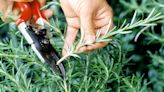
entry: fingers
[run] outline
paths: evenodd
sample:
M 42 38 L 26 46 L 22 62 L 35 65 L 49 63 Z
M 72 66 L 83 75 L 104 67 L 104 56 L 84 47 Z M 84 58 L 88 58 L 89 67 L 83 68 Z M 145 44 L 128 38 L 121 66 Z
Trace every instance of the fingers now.
M 91 44 L 95 42 L 96 38 L 95 36 L 96 34 L 94 30 L 93 18 L 92 14 L 88 14 L 88 12 L 86 15 L 84 14 L 80 16 L 81 30 L 81 41 L 82 39 L 84 43 Z M 86 48 L 86 46 L 81 47 L 79 48 L 79 52 L 85 52 L 89 49 Z M 80 44 L 79 45 L 80 47 Z
M 87 46 L 87 50 L 90 51 L 94 51 L 92 50 L 99 49 L 104 47 L 109 43 L 107 42 L 97 42 L 92 45 Z M 96 33 L 101 35 L 99 37 L 105 36 L 109 30 L 109 28 L 111 25 L 110 21 L 107 25 L 101 26 L 101 28 L 97 29 L 96 28 Z
M 105 47 L 108 43 L 109 42 L 105 42 L 101 43 L 96 43 L 92 45 L 86 47 L 87 49 L 87 51 L 92 51 L 96 49 L 99 49 Z
M 12 14 L 16 16 L 19 16 L 19 12 L 20 13 L 18 9 L 15 7 L 13 7 L 13 1 L 18 2 L 31 2 L 34 0 L 1 0 L 1 5 L 3 6 L 0 6 L 0 11 L 2 11 L 4 15 L 4 16 L 1 17 L 3 21 L 8 22 L 18 20 L 15 18 L 16 19 L 11 19 L 7 18 L 8 16 L 8 15 Z M 53 11 L 49 9 L 48 9 L 44 11 L 43 10 L 44 15 L 48 18 L 52 16 L 53 15 Z M 46 0 L 39 0 L 41 4 L 42 7 L 46 2 Z
M 101 19 L 96 21 L 97 22 L 93 21 L 93 20 L 92 16 L 87 16 L 85 17 L 81 17 L 81 32 L 82 30 L 81 34 L 85 34 L 82 36 L 84 37 L 83 42 L 86 44 L 91 44 L 93 45 L 88 45 L 80 47 L 78 51 L 81 52 L 85 52 L 87 53 L 92 51 L 96 49 L 102 48 L 108 44 L 107 42 L 99 43 L 95 43 L 96 41 L 96 35 L 97 31 L 95 27 L 95 24 L 102 29 L 99 30 L 102 30 L 101 33 L 102 36 L 106 34 L 103 34 L 106 32 L 103 32 L 107 30 L 107 26 L 109 22 L 109 21 L 104 20 L 108 18 Z
M 49 9 L 47 9 L 43 11 L 43 13 L 47 18 L 51 17 L 54 13 L 53 10 Z M 46 4 L 46 0 L 38 0 L 40 3 L 41 7 L 45 5 Z
M 72 47 L 74 43 L 78 32 L 78 28 L 72 27 L 73 26 L 68 26 L 67 29 L 66 37 L 64 43 L 63 50 L 62 51 L 62 55 L 65 56 L 69 51 Z
M 88 35 L 84 37 L 84 43 L 88 44 L 87 43 L 88 39 L 90 39 L 92 38 L 88 38 L 90 37 L 94 37 L 92 39 L 95 39 L 90 41 L 92 41 L 92 44 L 91 45 L 87 45 L 80 48 L 79 51 L 80 52 L 86 52 L 87 53 L 93 51 L 93 50 L 105 47 L 108 43 L 109 42 L 96 42 L 95 35 L 89 35 L 91 36 L 87 37 Z M 105 36 L 113 24 L 112 21 L 112 19 L 108 20 L 107 23 L 103 21 L 105 20 L 99 20 L 99 22 L 103 23 L 97 26 L 100 26 L 98 27 L 99 29 L 96 28 L 96 27 L 93 29 L 94 33 L 95 31 L 97 35 L 99 32 L 100 36 L 100 37 Z
M 53 11 L 50 9 L 46 9 L 48 10 L 44 10 L 43 13 L 47 18 L 51 17 L 53 15 Z
M 94 44 L 81 47 L 78 51 L 78 53 L 82 52 L 89 53 L 93 51 L 94 50 L 99 49 L 104 47 L 109 43 L 107 42 L 104 42 L 100 43 L 96 43 Z
M 104 47 L 109 43 L 107 42 L 96 42 L 96 41 L 90 45 L 87 45 L 80 48 L 78 52 L 80 53 L 81 52 L 89 53 L 93 51 L 94 50 L 99 49 Z M 107 35 L 105 34 L 109 31 L 107 30 L 109 25 L 107 25 L 99 29 L 95 29 L 95 30 L 98 34 L 100 31 L 100 37 L 105 36 L 103 35 Z
M 110 19 L 111 18 L 106 16 L 105 18 L 95 19 L 94 20 L 94 25 L 96 29 L 103 27 L 109 24 Z
M 93 38 L 93 37 L 95 34 L 94 27 L 92 14 L 88 14 L 87 16 L 87 13 L 85 17 L 85 15 L 80 16 L 81 29 L 82 33 L 83 35 L 84 33 L 84 39 L 89 40 L 95 41 L 95 39 L 86 39 L 89 38 Z

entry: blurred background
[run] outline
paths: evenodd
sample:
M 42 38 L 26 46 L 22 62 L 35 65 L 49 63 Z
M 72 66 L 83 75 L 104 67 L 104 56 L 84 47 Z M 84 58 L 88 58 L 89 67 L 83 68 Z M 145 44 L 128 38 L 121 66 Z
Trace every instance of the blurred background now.
M 48 66 L 41 63 L 26 42 L 16 27 L 14 23 L 8 23 L 0 22 L 0 92 L 18 92 L 16 91 L 25 92 L 78 92 L 142 92 L 164 92 L 164 18 L 161 18 L 161 20 L 157 21 L 158 24 L 149 28 L 142 33 L 139 37 L 137 41 L 133 41 L 139 31 L 141 30 L 142 26 L 140 27 L 131 29 L 132 33 L 124 35 L 118 35 L 114 36 L 108 46 L 102 49 L 97 50 L 87 55 L 85 54 L 80 54 L 80 58 L 71 57 L 70 59 L 64 61 L 65 65 L 67 69 L 67 78 L 64 80 L 54 73 Z M 114 18 L 114 25 L 118 27 L 122 25 L 125 20 L 129 23 L 131 21 L 135 11 L 137 12 L 137 19 L 141 20 L 147 17 L 155 7 L 155 13 L 161 13 L 161 15 L 164 15 L 164 0 L 107 0 L 109 4 L 113 8 Z M 51 34 L 51 42 L 57 51 L 61 54 L 63 43 L 63 39 L 61 38 L 65 36 L 66 23 L 64 16 L 59 4 L 57 0 L 47 0 L 47 4 L 42 8 L 50 8 L 54 10 L 55 15 L 50 18 L 50 23 L 62 33 L 62 34 L 57 33 L 53 28 L 49 31 Z

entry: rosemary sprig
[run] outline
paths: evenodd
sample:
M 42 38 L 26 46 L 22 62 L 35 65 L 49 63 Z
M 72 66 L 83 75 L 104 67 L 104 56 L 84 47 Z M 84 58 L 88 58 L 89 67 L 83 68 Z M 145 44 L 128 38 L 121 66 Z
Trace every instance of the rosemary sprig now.
M 136 16 L 137 18 L 137 12 L 135 12 L 132 19 L 130 23 L 126 23 L 126 19 L 123 23 L 118 29 L 117 26 L 114 27 L 106 33 L 107 34 L 101 37 L 99 35 L 95 35 L 97 36 L 96 38 L 96 42 L 106 42 L 111 42 L 112 39 L 110 38 L 117 35 L 128 34 L 133 32 L 131 30 L 135 28 L 142 27 L 143 27 L 138 33 L 135 38 L 135 41 L 137 41 L 137 39 L 142 32 L 151 27 L 157 25 L 157 21 L 162 20 L 164 17 L 164 15 L 161 15 L 161 13 L 155 13 L 155 7 L 145 19 L 142 19 L 138 21 L 135 20 L 137 20 Z M 86 43 L 81 42 L 80 44 L 82 44 L 78 47 L 74 46 L 68 51 L 71 51 L 67 53 L 66 56 L 62 57 L 57 63 L 57 65 L 59 64 L 68 57 L 70 56 L 74 56 L 79 57 L 77 54 L 78 48 L 79 48 L 85 45 L 91 45 L 95 43 L 95 42 L 93 43 L 88 44 Z M 83 39 L 82 37 L 81 39 Z

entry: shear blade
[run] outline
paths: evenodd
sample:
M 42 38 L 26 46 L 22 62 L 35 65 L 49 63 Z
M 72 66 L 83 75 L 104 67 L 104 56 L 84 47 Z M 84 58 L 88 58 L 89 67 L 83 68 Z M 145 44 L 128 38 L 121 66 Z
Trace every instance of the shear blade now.
M 62 74 L 63 77 L 65 77 L 65 69 L 63 64 L 62 63 L 58 65 L 56 65 L 57 61 L 59 60 L 59 56 L 55 49 L 54 49 L 46 35 L 47 35 L 47 30 L 45 29 L 40 29 L 42 30 L 35 29 L 30 26 L 26 26 L 25 28 L 26 32 L 26 34 L 28 34 L 28 39 L 25 40 L 28 40 L 30 36 L 30 40 L 32 40 L 30 44 L 31 44 L 32 48 L 36 54 L 43 63 L 46 62 L 51 66 L 54 71 L 59 73 Z M 27 35 L 23 35 L 26 36 L 27 36 Z

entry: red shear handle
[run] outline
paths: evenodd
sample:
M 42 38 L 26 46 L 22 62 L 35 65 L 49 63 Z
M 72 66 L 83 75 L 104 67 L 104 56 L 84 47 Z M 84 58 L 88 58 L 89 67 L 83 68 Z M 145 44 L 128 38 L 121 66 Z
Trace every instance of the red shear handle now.
M 35 1 L 31 2 L 30 3 L 32 10 L 34 22 L 35 22 L 40 18 L 47 20 L 47 19 L 41 10 L 40 11 L 41 6 L 38 0 L 33 0 Z
M 35 22 L 40 18 L 47 20 L 47 19 L 40 9 L 41 8 L 40 4 L 38 0 L 34 0 L 34 1 L 28 3 L 26 2 L 27 3 L 23 2 L 25 3 L 21 2 L 15 2 L 15 6 L 20 10 L 21 14 L 21 15 L 17 21 L 16 22 L 17 25 L 21 24 L 20 23 L 28 21 L 33 15 L 34 22 Z
M 32 16 L 31 8 L 29 4 L 30 3 L 16 2 L 15 1 L 15 6 L 20 10 L 21 14 L 21 15 L 17 21 L 16 20 L 16 25 L 19 25 L 20 23 L 28 21 Z

